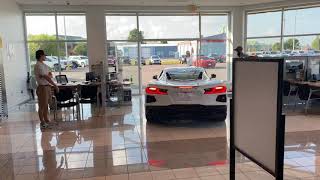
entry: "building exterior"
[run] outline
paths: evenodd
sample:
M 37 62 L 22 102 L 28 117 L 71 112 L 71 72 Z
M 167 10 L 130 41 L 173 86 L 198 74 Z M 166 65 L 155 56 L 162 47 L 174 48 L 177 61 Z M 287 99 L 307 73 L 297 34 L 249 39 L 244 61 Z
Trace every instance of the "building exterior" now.
M 158 55 L 161 58 L 165 58 L 163 59 L 170 58 L 178 58 L 177 51 L 177 45 L 173 44 L 142 44 L 141 47 L 141 57 L 144 58 L 149 58 L 154 55 Z M 122 45 L 120 48 L 123 53 L 123 56 L 127 56 L 133 58 L 134 58 L 138 57 L 137 50 L 137 46 L 135 45 Z

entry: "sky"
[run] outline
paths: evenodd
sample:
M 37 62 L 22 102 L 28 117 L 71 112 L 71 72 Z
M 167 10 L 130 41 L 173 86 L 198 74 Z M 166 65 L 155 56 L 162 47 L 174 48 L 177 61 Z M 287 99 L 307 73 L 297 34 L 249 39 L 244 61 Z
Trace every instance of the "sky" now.
M 55 21 L 55 17 L 53 16 L 27 16 L 26 18 L 27 30 L 27 34 L 34 34 L 32 35 L 38 34 L 42 34 L 55 35 L 56 33 Z M 67 35 L 74 36 L 79 36 L 85 38 L 87 37 L 86 32 L 86 20 L 85 16 L 66 16 L 65 20 L 66 28 Z M 58 29 L 59 35 L 65 35 L 64 26 L 64 17 L 62 16 L 58 16 L 57 19 Z
M 199 38 L 199 16 L 140 16 L 140 30 L 144 32 L 144 37 L 149 39 L 168 38 Z M 135 16 L 106 16 L 107 32 L 107 38 L 114 40 L 126 40 L 131 30 L 137 27 Z M 26 16 L 27 28 L 27 34 L 42 34 L 55 35 L 55 16 Z M 228 16 L 202 16 L 202 33 L 205 37 L 221 33 L 221 29 L 228 26 Z M 67 35 L 86 37 L 86 25 L 85 16 L 66 16 L 66 27 Z M 58 29 L 59 35 L 64 35 L 64 20 L 62 16 L 58 16 Z
M 148 39 L 156 39 L 187 38 L 199 38 L 199 20 L 198 16 L 139 16 L 140 30 L 144 32 L 144 37 Z M 289 10 L 284 12 L 284 35 L 305 34 L 311 34 L 320 33 L 320 7 L 296 10 Z M 280 36 L 281 32 L 281 12 L 269 12 L 264 13 L 248 15 L 247 36 L 251 37 L 276 36 Z M 126 40 L 131 30 L 137 27 L 135 16 L 108 16 L 106 19 L 107 39 L 112 40 Z M 55 16 L 27 16 L 26 18 L 28 34 L 44 34 L 55 35 Z M 228 16 L 202 16 L 201 22 L 202 35 L 205 37 L 221 33 L 222 28 L 228 26 Z M 66 27 L 67 35 L 76 36 L 87 37 L 86 32 L 86 21 L 85 16 L 66 16 Z M 64 35 L 64 19 L 62 16 L 58 16 L 58 27 L 59 35 Z M 302 45 L 310 45 L 312 41 L 316 36 L 310 36 L 308 37 L 298 37 L 299 40 Z M 270 42 L 277 42 L 279 38 L 275 39 L 262 39 L 259 41 Z
M 199 38 L 199 16 L 141 16 L 139 19 L 140 24 L 139 25 L 140 31 L 143 31 L 144 38 L 149 39 L 166 39 L 189 38 Z M 106 18 L 107 30 L 107 38 L 111 40 L 126 40 L 130 31 L 136 27 L 136 17 L 132 16 L 110 16 Z M 219 34 L 221 29 L 228 26 L 228 16 L 203 16 L 201 21 L 202 23 L 202 34 L 205 36 L 209 36 Z
M 305 34 L 309 34 L 320 33 L 320 23 L 319 19 L 320 15 L 320 8 L 308 8 L 310 9 L 291 10 L 285 11 L 284 16 L 284 35 Z M 281 12 L 267 12 L 269 13 L 253 14 L 248 16 L 248 20 L 247 33 L 248 37 L 271 36 L 276 36 L 281 35 Z

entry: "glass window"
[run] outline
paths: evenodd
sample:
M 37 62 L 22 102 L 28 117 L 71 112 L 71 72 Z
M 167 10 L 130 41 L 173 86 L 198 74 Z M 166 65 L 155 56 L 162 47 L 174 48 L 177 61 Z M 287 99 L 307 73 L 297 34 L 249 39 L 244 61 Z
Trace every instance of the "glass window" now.
M 49 14 L 47 15 L 27 15 L 26 18 L 26 23 L 27 37 L 28 41 L 39 41 L 56 40 L 56 33 L 55 18 L 54 14 Z
M 310 57 L 308 62 L 309 62 L 308 66 L 309 68 L 307 72 L 308 72 L 308 74 L 307 79 L 310 80 L 316 81 L 314 80 L 320 81 L 320 56 L 319 58 L 320 53 L 319 52 L 318 56 Z
M 55 23 L 56 18 L 54 14 L 40 14 L 26 14 L 26 26 L 28 37 L 28 44 L 29 56 L 32 72 L 35 61 L 35 52 L 40 49 L 44 50 L 47 55 L 48 55 L 45 62 L 50 68 L 54 75 L 56 75 L 62 72 L 67 75 L 69 81 L 85 81 L 85 72 L 88 72 L 88 67 L 89 61 L 87 56 L 86 27 L 85 15 L 65 14 L 57 15 L 58 33 L 57 35 Z
M 47 57 L 45 63 L 46 64 L 48 65 L 51 71 L 58 71 L 59 69 L 58 56 L 58 52 L 57 43 L 51 42 L 30 42 L 28 43 L 29 57 L 31 68 L 32 74 L 34 70 L 34 65 L 36 64 L 36 60 L 35 53 L 38 49 L 43 49 L 47 55 Z
M 176 68 L 178 69 L 173 69 L 169 71 L 166 73 L 167 77 L 168 80 L 177 81 L 189 81 L 201 79 L 206 78 L 203 71 L 200 69 L 192 69 L 186 68 L 188 69 L 184 69 Z
M 107 40 L 135 40 L 136 42 L 135 36 L 137 33 L 137 20 L 136 16 L 106 16 L 106 26 Z
M 222 15 L 218 16 L 201 16 L 201 31 L 202 38 L 209 38 L 213 36 L 213 40 L 214 39 L 216 35 L 224 34 L 227 33 L 228 29 L 228 16 L 226 15 Z
M 60 50 L 59 49 L 60 58 L 61 70 L 63 74 L 67 75 L 69 81 L 84 81 L 86 80 L 85 75 L 86 72 L 89 72 L 89 60 L 87 56 L 87 43 L 85 42 L 62 42 L 59 44 Z M 58 72 L 55 74 L 54 75 L 58 75 Z
M 282 14 L 280 10 L 279 12 L 268 12 L 256 14 L 249 14 L 247 17 L 247 37 L 254 37 L 273 36 L 280 36 L 281 34 L 281 18 Z
M 139 16 L 139 23 L 140 31 L 142 31 L 143 37 L 145 39 L 167 39 L 190 38 L 199 38 L 199 17 L 197 16 Z
M 247 39 L 246 46 L 246 52 L 250 55 L 256 55 L 259 57 L 273 57 L 280 56 L 281 47 L 280 38 L 280 37 L 278 38 L 267 38 L 251 39 Z
M 86 17 L 83 15 L 58 15 L 57 17 L 58 31 L 59 39 L 67 40 L 84 40 L 87 38 L 86 31 Z
M 218 16 L 202 16 L 201 19 L 201 23 L 202 37 L 200 55 L 205 56 L 209 56 L 207 57 L 213 58 L 219 62 L 225 62 L 226 60 L 227 39 L 228 25 L 228 16 L 226 15 L 220 15 Z
M 301 54 L 307 55 L 311 55 L 316 53 L 317 51 L 315 50 L 319 50 L 319 43 L 320 41 L 319 36 L 297 36 L 293 37 L 285 37 L 283 40 L 284 45 L 283 46 L 284 50 L 289 51 L 294 51 L 291 53 L 295 53 L 297 55 L 303 55 Z
M 310 8 L 304 9 L 290 10 L 284 11 L 284 34 L 286 35 L 307 34 L 311 34 L 320 33 L 320 23 L 319 19 L 320 15 L 320 7 L 316 7 L 318 8 Z
M 137 52 L 138 48 L 137 43 L 129 42 L 116 42 L 112 41 L 114 42 L 108 42 L 107 44 L 107 48 L 108 56 L 107 61 L 109 68 L 109 76 L 107 76 L 111 79 L 116 78 L 121 81 L 128 82 L 130 83 L 133 94 L 138 94 L 139 92 L 139 81 L 138 58 L 138 54 Z M 145 65 L 145 61 L 143 59 L 140 64 Z

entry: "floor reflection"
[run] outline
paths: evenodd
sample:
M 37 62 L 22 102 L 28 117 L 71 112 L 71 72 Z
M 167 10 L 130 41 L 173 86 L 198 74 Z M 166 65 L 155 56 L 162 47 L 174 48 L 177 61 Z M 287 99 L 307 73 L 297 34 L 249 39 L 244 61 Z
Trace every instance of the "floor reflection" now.
M 151 173 L 154 180 L 160 174 L 162 178 L 167 175 L 169 179 L 182 178 L 197 178 L 213 176 L 217 179 L 225 179 L 228 173 L 228 148 L 226 126 L 225 122 L 183 121 L 172 123 L 153 124 L 147 123 L 144 117 L 143 98 L 138 96 L 133 98 L 133 106 L 113 107 L 104 108 L 88 104 L 84 105 L 81 114 L 81 120 L 74 120 L 68 109 L 61 112 L 60 121 L 50 130 L 41 132 L 38 123 L 35 104 L 31 102 L 20 107 L 20 109 L 12 113 L 9 120 L 1 123 L 0 130 L 0 179 L 10 180 L 15 179 L 69 179 L 110 176 L 124 175 L 129 174 L 125 179 L 130 179 L 130 174 L 143 173 Z M 285 162 L 285 173 L 288 178 L 297 178 L 304 179 L 320 175 L 320 157 L 319 152 L 320 130 L 313 131 L 286 132 Z M 244 179 L 266 179 L 271 178 L 259 168 L 242 156 L 238 155 L 237 173 Z

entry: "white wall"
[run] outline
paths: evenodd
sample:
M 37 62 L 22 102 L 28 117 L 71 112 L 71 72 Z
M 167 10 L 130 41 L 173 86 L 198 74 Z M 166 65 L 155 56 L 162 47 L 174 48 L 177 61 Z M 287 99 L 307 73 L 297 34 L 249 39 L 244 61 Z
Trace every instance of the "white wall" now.
M 22 12 L 17 4 L 12 0 L 1 0 L 0 11 L 0 36 L 2 37 L 4 46 L 3 51 L 4 68 L 6 87 L 8 106 L 9 109 L 22 102 L 29 98 L 26 87 L 27 67 L 27 59 L 24 41 L 24 33 L 23 16 Z M 9 54 L 7 48 L 10 47 L 11 51 Z M 10 56 L 7 55 L 10 54 Z

